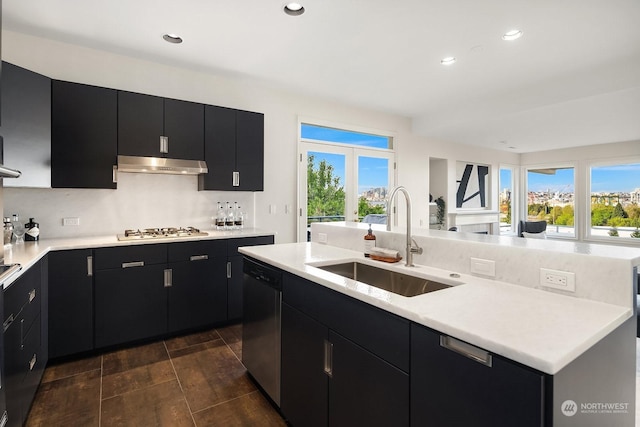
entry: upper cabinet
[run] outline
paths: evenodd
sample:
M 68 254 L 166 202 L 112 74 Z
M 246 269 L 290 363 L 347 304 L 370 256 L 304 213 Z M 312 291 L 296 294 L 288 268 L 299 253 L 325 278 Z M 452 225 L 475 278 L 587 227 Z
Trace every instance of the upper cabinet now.
M 8 167 L 19 170 L 23 173 L 18 179 L 4 179 L 4 187 L 51 187 L 51 80 L 47 77 L 9 63 L 3 62 L 2 67 L 1 83 L 2 99 L 2 125 L 0 133 L 4 138 L 4 164 Z
M 97 188 L 116 189 L 113 166 L 117 164 L 117 92 L 112 89 L 54 80 L 52 86 L 51 185 L 55 188 Z
M 210 172 L 199 176 L 199 190 L 246 191 L 263 191 L 264 153 L 264 114 L 213 106 L 205 106 L 205 159 Z
M 163 98 L 155 96 L 122 91 L 118 91 L 118 154 L 133 156 L 160 157 L 195 160 L 204 160 L 204 105 L 192 102 Z

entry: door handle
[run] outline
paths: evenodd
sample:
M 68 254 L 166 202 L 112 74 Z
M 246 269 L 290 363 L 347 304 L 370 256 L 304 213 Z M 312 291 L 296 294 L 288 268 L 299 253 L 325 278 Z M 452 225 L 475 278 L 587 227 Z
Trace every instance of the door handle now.
M 144 266 L 144 262 L 142 261 L 137 261 L 135 262 L 128 262 L 122 263 L 122 267 L 123 269 L 126 268 L 138 267 L 142 267 Z
M 206 254 L 204 255 L 194 255 L 190 257 L 190 261 L 197 261 L 204 260 L 208 260 L 208 255 Z
M 89 277 L 93 276 L 93 257 L 91 256 L 87 256 L 87 276 Z
M 164 286 L 165 288 L 172 287 L 172 269 L 165 269 L 164 272 Z
M 169 153 L 169 138 L 166 136 L 160 136 L 160 153 L 164 153 L 165 154 Z
M 232 185 L 235 187 L 237 187 L 241 184 L 239 183 L 240 177 L 240 172 L 234 171 L 233 174 L 233 181 Z
M 231 279 L 232 277 L 232 264 L 231 262 L 227 262 L 227 279 Z
M 440 335 L 440 344 L 442 347 L 455 352 L 477 362 L 489 367 L 492 367 L 492 355 L 486 351 L 446 335 Z
M 325 339 L 324 342 L 324 372 L 328 377 L 332 378 L 333 374 L 333 344 Z

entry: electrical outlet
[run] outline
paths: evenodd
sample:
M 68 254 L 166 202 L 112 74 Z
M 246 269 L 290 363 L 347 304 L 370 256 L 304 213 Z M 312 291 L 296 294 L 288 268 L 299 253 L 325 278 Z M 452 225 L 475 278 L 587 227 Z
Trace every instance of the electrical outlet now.
M 79 226 L 79 224 L 80 222 L 78 217 L 66 217 L 68 218 L 63 218 L 63 226 Z
M 470 270 L 472 274 L 478 274 L 490 277 L 495 277 L 495 261 L 491 260 L 481 259 L 471 257 Z
M 325 233 L 318 233 L 318 243 L 322 243 L 326 244 L 328 241 L 327 234 Z
M 571 292 L 575 292 L 575 273 L 563 271 L 541 268 L 540 271 L 540 285 L 551 288 L 564 290 Z

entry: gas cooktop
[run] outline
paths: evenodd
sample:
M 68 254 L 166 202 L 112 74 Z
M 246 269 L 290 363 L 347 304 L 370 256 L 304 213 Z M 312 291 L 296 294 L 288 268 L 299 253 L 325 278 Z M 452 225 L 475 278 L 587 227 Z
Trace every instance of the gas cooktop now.
M 203 232 L 194 227 L 169 227 L 165 228 L 152 228 L 132 230 L 125 230 L 124 234 L 117 234 L 117 240 L 133 240 L 150 239 L 173 238 L 203 236 L 208 236 L 208 232 Z

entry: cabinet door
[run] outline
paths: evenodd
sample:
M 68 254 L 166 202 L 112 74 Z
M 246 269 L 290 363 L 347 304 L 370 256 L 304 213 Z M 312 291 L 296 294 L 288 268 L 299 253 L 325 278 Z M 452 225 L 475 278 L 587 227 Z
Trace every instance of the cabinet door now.
M 3 62 L 1 84 L 3 118 L 0 133 L 4 139 L 4 163 L 12 168 L 20 170 L 23 174 L 18 178 L 4 180 L 4 187 L 37 187 L 50 188 L 51 181 L 51 79 L 47 77 L 9 63 Z
M 236 171 L 239 172 L 239 186 L 234 189 L 244 191 L 263 191 L 264 151 L 264 114 L 245 111 L 237 111 L 236 116 Z
M 52 126 L 51 149 L 51 185 L 55 188 L 95 188 L 116 189 L 112 170 L 117 161 L 117 92 L 111 89 L 59 81 L 52 81 Z
M 376 426 L 409 426 L 409 397 L 410 387 L 408 374 L 402 371 L 359 346 L 330 330 L 329 339 L 332 346 L 332 376 L 329 382 L 329 426 L 353 426 L 357 425 Z
M 228 316 L 229 320 L 242 318 L 243 310 L 243 272 L 242 268 L 243 264 L 243 257 L 238 252 L 238 248 L 242 246 L 250 246 L 274 244 L 274 236 L 261 236 L 259 237 L 251 237 L 235 239 L 229 239 L 227 243 L 228 252 L 229 272 L 227 284 L 228 288 Z
M 328 328 L 308 316 L 286 304 L 282 304 L 281 328 L 282 332 L 281 343 L 281 410 L 288 422 L 295 427 L 301 426 L 320 427 L 328 425 L 328 384 L 329 378 L 324 371 L 325 342 L 328 338 Z M 379 406 L 382 402 L 377 402 L 375 406 Z
M 233 181 L 233 172 L 235 171 L 236 159 L 236 110 L 222 107 L 207 105 L 205 108 L 205 139 L 204 152 L 205 158 L 209 171 L 208 173 L 199 175 L 199 190 L 234 190 Z
M 226 257 L 213 257 L 213 258 L 171 263 L 169 266 L 172 271 L 172 277 L 171 286 L 168 290 L 168 332 L 174 332 L 191 329 L 224 321 L 227 317 L 227 278 Z
M 415 426 L 433 425 L 442 427 L 467 425 L 492 427 L 497 426 L 541 426 L 542 422 L 543 403 L 542 399 L 545 378 L 543 374 L 493 355 L 489 355 L 491 359 L 491 367 L 465 356 L 460 352 L 469 351 L 482 356 L 482 350 L 471 346 L 455 351 L 440 345 L 441 334 L 414 324 L 412 328 L 411 365 L 411 423 Z M 459 347 L 453 340 L 454 347 Z
M 88 249 L 81 250 L 61 251 L 49 253 L 49 347 L 50 357 L 54 358 L 88 351 L 93 349 L 93 280 L 91 271 L 92 265 L 92 250 Z
M 166 333 L 167 329 L 167 294 L 164 285 L 164 271 L 167 264 L 160 264 L 141 267 L 135 267 L 95 271 L 95 347 L 99 348 L 153 337 Z
M 164 157 L 160 151 L 160 137 L 164 135 L 164 105 L 163 98 L 154 96 L 123 91 L 118 91 L 117 100 L 117 110 L 118 154 L 123 155 L 157 157 Z
M 163 155 L 164 157 L 180 159 L 204 160 L 204 105 L 196 103 L 171 99 L 164 99 L 164 136 L 168 137 L 168 153 Z

